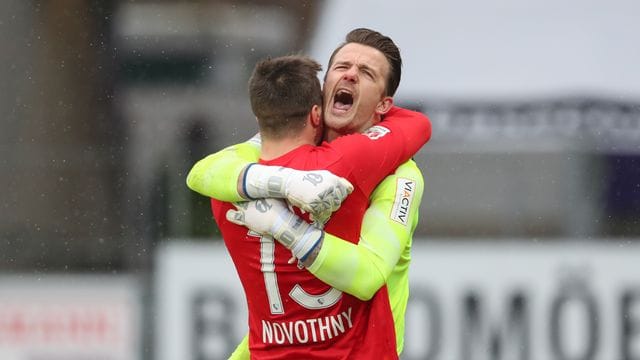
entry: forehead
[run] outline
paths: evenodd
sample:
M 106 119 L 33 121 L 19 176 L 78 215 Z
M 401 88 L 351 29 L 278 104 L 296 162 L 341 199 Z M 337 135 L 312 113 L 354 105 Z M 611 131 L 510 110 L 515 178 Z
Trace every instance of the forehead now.
M 340 49 L 334 56 L 333 63 L 347 63 L 359 65 L 365 65 L 385 75 L 388 73 L 390 65 L 386 58 L 382 52 L 372 47 L 356 43 L 349 43 Z

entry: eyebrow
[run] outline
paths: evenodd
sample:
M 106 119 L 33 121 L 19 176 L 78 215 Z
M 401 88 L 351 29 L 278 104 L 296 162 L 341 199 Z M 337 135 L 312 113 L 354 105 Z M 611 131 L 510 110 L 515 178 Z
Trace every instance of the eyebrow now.
M 360 70 L 365 69 L 369 71 L 375 75 L 378 75 L 378 72 L 376 70 L 369 66 L 365 64 L 360 64 L 358 65 L 357 65 Z M 345 60 L 341 61 L 336 61 L 335 60 L 334 65 L 351 65 L 354 63 L 353 62 Z

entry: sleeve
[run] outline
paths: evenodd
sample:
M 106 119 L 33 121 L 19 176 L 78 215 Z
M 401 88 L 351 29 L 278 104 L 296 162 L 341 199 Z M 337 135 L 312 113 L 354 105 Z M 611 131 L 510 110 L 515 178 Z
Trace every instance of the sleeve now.
M 371 204 L 365 213 L 362 225 L 361 238 L 357 245 L 327 233 L 317 258 L 308 269 L 312 273 L 318 278 L 337 289 L 350 294 L 362 300 L 369 300 L 387 281 L 406 249 L 410 249 L 413 234 L 418 222 L 418 212 L 424 188 L 422 174 L 413 161 L 409 161 L 398 168 L 397 172 L 384 179 L 371 195 Z
M 249 163 L 253 163 L 258 161 L 260 153 L 260 144 L 259 135 L 245 142 L 230 146 L 221 150 L 202 159 L 195 164 L 189 172 L 186 182 L 188 187 L 199 194 L 219 200 L 229 202 L 246 200 L 238 193 L 237 189 L 238 179 L 241 172 Z
M 379 182 L 386 176 L 392 173 L 398 166 L 411 158 L 431 138 L 431 122 L 424 114 L 417 112 L 397 107 L 393 107 L 385 117 L 383 121 L 360 134 L 342 136 L 334 140 L 330 145 L 341 154 L 345 162 L 352 165 L 352 182 L 363 190 L 365 194 L 370 194 Z
M 250 358 L 250 353 L 248 345 L 248 333 L 241 341 L 236 348 L 232 354 L 230 355 L 229 360 L 249 360 Z

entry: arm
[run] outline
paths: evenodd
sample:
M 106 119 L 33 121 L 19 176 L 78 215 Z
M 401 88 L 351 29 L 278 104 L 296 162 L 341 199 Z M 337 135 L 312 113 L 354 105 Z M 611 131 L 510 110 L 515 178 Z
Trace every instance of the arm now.
M 352 185 L 345 179 L 334 175 L 325 170 L 307 171 L 301 171 L 280 167 L 255 164 L 259 159 L 260 149 L 260 140 L 257 136 L 243 143 L 230 146 L 204 158 L 196 163 L 190 171 L 187 177 L 187 186 L 194 191 L 206 196 L 222 201 L 235 202 L 250 199 L 255 199 L 271 197 L 276 198 L 285 198 L 292 204 L 321 217 L 327 217 L 339 208 L 342 202 L 353 189 Z
M 398 264 L 404 250 L 410 248 L 412 236 L 418 222 L 418 212 L 424 188 L 423 178 L 415 163 L 411 161 L 399 167 L 396 173 L 384 179 L 371 195 L 371 203 L 364 216 L 362 225 L 361 238 L 357 245 L 329 234 L 325 233 L 324 240 L 315 248 L 319 250 L 307 258 L 308 270 L 320 279 L 335 288 L 357 297 L 362 300 L 368 300 L 386 283 Z M 393 205 L 402 203 L 404 198 L 409 203 L 407 212 Z
M 271 235 L 288 249 L 292 250 L 293 256 L 298 259 L 317 277 L 337 289 L 353 295 L 363 300 L 368 300 L 388 279 L 392 272 L 405 269 L 397 269 L 401 256 L 406 256 L 405 265 L 408 265 L 411 237 L 418 221 L 418 209 L 423 190 L 423 182 L 422 177 L 414 162 L 409 162 L 399 168 L 395 174 L 386 178 L 372 195 L 371 204 L 364 215 L 360 242 L 355 244 L 326 233 L 312 224 L 307 223 L 287 208 L 282 201 L 274 199 L 266 199 L 236 204 L 236 210 L 229 210 L 226 215 L 229 221 L 245 226 L 258 233 Z
M 238 191 L 238 182 L 242 177 L 243 172 L 246 166 L 259 160 L 260 148 L 259 138 L 255 137 L 245 142 L 230 146 L 204 158 L 196 163 L 190 171 L 187 177 L 187 185 L 190 189 L 203 195 L 214 198 L 221 201 L 229 201 L 229 202 L 246 200 L 248 198 Z
M 398 166 L 411 158 L 431 137 L 431 124 L 429 119 L 421 113 L 400 108 L 394 106 L 387 114 L 382 122 L 370 128 L 361 134 L 354 134 L 342 136 L 334 140 L 330 145 L 343 156 L 345 162 L 351 165 L 352 176 L 348 178 L 356 187 L 360 187 L 365 194 L 369 195 L 381 180 L 394 171 Z

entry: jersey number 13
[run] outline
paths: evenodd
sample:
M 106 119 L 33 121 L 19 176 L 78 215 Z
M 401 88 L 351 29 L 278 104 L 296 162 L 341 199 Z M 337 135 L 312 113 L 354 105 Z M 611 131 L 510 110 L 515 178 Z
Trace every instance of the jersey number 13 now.
M 267 296 L 269 301 L 271 314 L 284 314 L 284 309 L 282 300 L 278 285 L 278 281 L 274 263 L 275 257 L 275 243 L 272 237 L 260 234 L 250 231 L 248 235 L 260 237 L 260 252 L 261 270 L 263 274 Z M 334 288 L 331 288 L 323 294 L 315 295 L 310 294 L 303 289 L 299 284 L 295 284 L 288 296 L 301 306 L 307 309 L 314 310 L 328 308 L 336 304 L 342 295 L 342 292 Z

